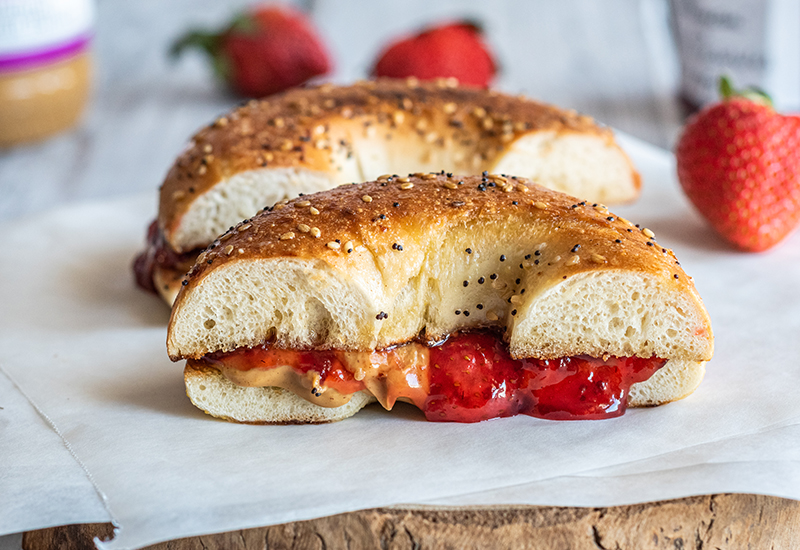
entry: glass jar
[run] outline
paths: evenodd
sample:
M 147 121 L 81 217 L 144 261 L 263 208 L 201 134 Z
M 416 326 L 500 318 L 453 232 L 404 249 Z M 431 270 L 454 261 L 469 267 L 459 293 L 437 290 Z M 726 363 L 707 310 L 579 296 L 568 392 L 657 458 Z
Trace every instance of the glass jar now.
M 0 0 L 0 147 L 41 139 L 73 126 L 83 111 L 89 95 L 91 67 L 89 48 L 94 17 L 94 6 L 91 0 Z

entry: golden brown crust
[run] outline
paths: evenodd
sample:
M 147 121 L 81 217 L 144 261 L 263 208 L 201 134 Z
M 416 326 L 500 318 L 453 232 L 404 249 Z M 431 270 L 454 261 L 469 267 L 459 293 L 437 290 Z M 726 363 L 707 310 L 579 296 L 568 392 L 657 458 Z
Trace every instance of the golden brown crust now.
M 548 261 L 535 264 L 541 284 L 567 278 L 582 272 L 623 269 L 656 274 L 680 292 L 696 293 L 689 277 L 685 274 L 672 251 L 657 245 L 652 233 L 610 213 L 603 205 L 593 204 L 544 188 L 525 179 L 502 175 L 460 176 L 439 173 L 418 175 L 344 186 L 328 191 L 283 202 L 226 232 L 200 255 L 175 303 L 176 310 L 188 293 L 209 271 L 229 262 L 271 257 L 317 258 L 331 265 L 351 269 L 361 263 L 384 257 L 384 269 L 402 272 L 408 255 L 416 255 L 434 232 L 445 232 L 455 226 L 469 224 L 476 220 L 482 224 L 517 219 L 520 228 L 546 228 Z
M 432 147 L 451 147 L 456 144 L 464 149 L 465 165 L 460 169 L 488 167 L 499 152 L 521 135 L 538 131 L 571 132 L 600 135 L 611 145 L 613 136 L 610 130 L 598 126 L 588 117 L 520 97 L 474 88 L 453 86 L 450 82 L 422 83 L 414 81 L 380 80 L 359 83 L 348 87 L 323 86 L 293 90 L 259 101 L 254 100 L 219 119 L 196 134 L 188 147 L 171 168 L 161 189 L 159 223 L 167 238 L 177 251 L 181 249 L 170 237 L 193 201 L 220 181 L 240 172 L 266 167 L 295 167 L 324 172 L 332 171 L 334 151 L 345 154 L 351 146 L 341 128 L 351 124 L 379 129 L 378 139 L 390 139 L 393 131 L 416 132 Z M 640 178 L 630 167 L 638 189 Z

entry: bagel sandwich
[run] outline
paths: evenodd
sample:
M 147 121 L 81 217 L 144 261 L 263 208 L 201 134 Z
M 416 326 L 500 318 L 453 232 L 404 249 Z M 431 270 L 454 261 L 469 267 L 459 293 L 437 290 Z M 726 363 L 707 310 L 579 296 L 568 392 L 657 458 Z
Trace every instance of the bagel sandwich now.
M 589 203 L 537 185 L 524 178 L 491 174 L 464 177 L 441 172 L 382 178 L 363 184 L 350 184 L 275 205 L 236 225 L 205 249 L 185 278 L 172 310 L 166 347 L 173 362 L 185 359 L 186 392 L 195 405 L 215 417 L 250 423 L 317 423 L 344 419 L 374 400 L 390 410 L 398 399 L 415 404 L 431 420 L 470 422 L 520 413 L 550 419 L 602 419 L 622 414 L 627 406 L 653 406 L 680 399 L 696 389 L 714 349 L 710 319 L 694 286 L 671 251 L 658 245 L 652 233 L 612 214 L 601 204 Z
M 444 169 L 459 173 L 499 172 L 524 175 L 547 186 L 595 202 L 610 204 L 633 201 L 639 194 L 640 180 L 630 161 L 617 144 L 610 129 L 598 126 L 588 117 L 520 97 L 482 89 L 457 86 L 451 79 L 427 84 L 413 79 L 368 81 L 349 86 L 326 85 L 307 89 L 298 89 L 247 104 L 222 117 L 195 135 L 168 173 L 161 188 L 158 218 L 151 228 L 146 251 L 137 260 L 136 272 L 140 285 L 158 292 L 171 304 L 182 277 L 201 250 L 232 225 L 281 200 L 387 174 Z

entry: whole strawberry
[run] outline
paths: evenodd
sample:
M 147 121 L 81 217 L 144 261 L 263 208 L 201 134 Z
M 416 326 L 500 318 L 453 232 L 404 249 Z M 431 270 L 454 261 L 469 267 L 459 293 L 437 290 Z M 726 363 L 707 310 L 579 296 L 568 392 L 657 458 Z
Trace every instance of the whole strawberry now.
M 744 251 L 763 251 L 775 245 L 800 224 L 800 118 L 776 114 L 767 95 L 751 89 L 741 94 L 734 91 L 728 80 L 723 78 L 719 86 L 724 100 L 704 109 L 690 120 L 679 139 L 676 151 L 678 174 L 681 185 L 691 201 L 720 235 Z
M 480 28 L 473 23 L 463 22 L 430 28 L 417 35 L 391 43 L 380 55 L 372 71 L 373 76 L 398 78 L 415 77 L 424 80 L 455 77 L 463 84 L 485 87 L 489 85 L 496 73 L 496 65 L 492 55 L 483 40 Z
M 176 41 L 170 50 L 173 56 L 179 55 L 188 47 L 199 48 L 210 56 L 216 73 L 237 93 L 251 97 L 261 97 L 297 86 L 318 75 L 326 74 L 331 68 L 329 57 L 324 46 L 309 22 L 303 14 L 285 6 L 262 6 L 236 18 L 221 32 L 191 31 Z

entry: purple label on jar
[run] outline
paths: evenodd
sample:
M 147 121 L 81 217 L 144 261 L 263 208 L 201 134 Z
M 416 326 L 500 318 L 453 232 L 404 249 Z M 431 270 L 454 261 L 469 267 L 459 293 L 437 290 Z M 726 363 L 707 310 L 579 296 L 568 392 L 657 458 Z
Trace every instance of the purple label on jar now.
M 0 72 L 6 72 L 17 71 L 31 68 L 56 62 L 61 60 L 79 54 L 87 48 L 90 41 L 90 35 L 75 38 L 67 42 L 45 48 L 24 52 L 17 52 L 13 54 L 0 56 Z

